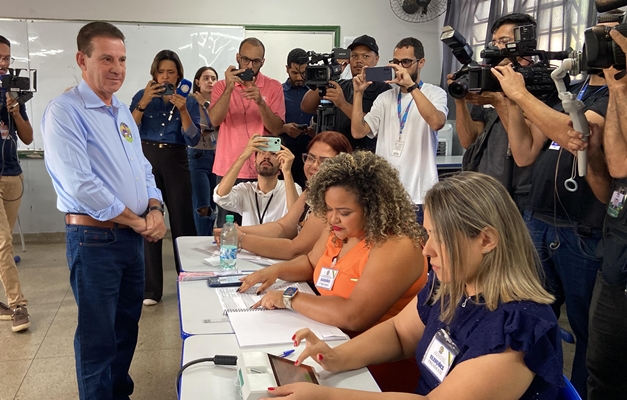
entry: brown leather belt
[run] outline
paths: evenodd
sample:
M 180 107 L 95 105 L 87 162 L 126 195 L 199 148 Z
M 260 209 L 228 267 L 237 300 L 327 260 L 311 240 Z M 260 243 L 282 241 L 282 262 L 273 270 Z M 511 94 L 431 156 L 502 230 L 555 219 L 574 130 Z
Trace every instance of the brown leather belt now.
M 156 147 L 161 148 L 182 149 L 186 149 L 187 147 L 186 145 L 178 144 L 167 143 L 142 140 L 142 144 L 150 145 Z
M 78 225 L 95 227 L 109 229 L 119 228 L 120 229 L 126 229 L 131 228 L 127 225 L 119 224 L 109 221 L 100 221 L 93 218 L 87 215 L 77 214 L 73 214 L 67 213 L 65 219 L 66 224 L 71 225 Z

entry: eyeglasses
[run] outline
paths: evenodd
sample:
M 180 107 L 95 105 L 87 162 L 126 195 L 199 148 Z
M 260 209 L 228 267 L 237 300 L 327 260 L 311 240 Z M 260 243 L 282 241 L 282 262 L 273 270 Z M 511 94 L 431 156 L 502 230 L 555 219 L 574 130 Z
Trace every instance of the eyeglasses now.
M 489 41 L 489 46 L 498 47 L 498 45 L 503 45 L 503 46 L 514 40 L 514 39 L 510 37 L 505 36 L 500 38 L 499 38 L 490 42 Z
M 247 65 L 252 62 L 253 66 L 257 67 L 260 66 L 263 61 L 262 59 L 251 59 L 245 56 L 240 55 L 240 60 L 243 65 Z
M 4 57 L 1 57 L 0 60 L 1 63 L 8 63 L 10 65 L 16 60 L 12 57 L 8 56 Z
M 420 60 L 416 59 L 410 59 L 406 58 L 401 60 L 395 59 L 390 60 L 389 63 L 390 63 L 398 65 L 400 64 L 403 68 L 408 68 L 412 66 L 412 65 Z
M 318 165 L 322 165 L 326 160 L 330 158 L 331 157 L 317 157 L 308 153 L 303 153 L 302 155 L 302 159 L 305 164 L 309 164 L 318 163 Z

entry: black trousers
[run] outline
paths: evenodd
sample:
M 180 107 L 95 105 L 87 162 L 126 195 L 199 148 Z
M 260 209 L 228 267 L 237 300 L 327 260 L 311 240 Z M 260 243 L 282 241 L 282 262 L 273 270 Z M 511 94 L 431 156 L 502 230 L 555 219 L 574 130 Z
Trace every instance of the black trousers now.
M 197 236 L 193 216 L 192 194 L 191 183 L 186 146 L 160 148 L 151 144 L 142 143 L 144 155 L 152 165 L 157 187 L 161 190 L 167 209 L 173 242 L 176 271 L 180 272 L 180 263 L 176 246 L 176 238 L 180 236 Z M 159 301 L 163 293 L 162 239 L 156 242 L 145 241 L 144 251 L 145 257 L 145 283 L 144 298 Z
M 590 309 L 589 338 L 587 356 L 587 366 L 589 374 L 587 382 L 588 386 L 588 400 L 624 400 L 627 395 L 627 300 L 624 284 L 614 285 L 607 283 L 599 271 L 592 298 L 592 304 Z

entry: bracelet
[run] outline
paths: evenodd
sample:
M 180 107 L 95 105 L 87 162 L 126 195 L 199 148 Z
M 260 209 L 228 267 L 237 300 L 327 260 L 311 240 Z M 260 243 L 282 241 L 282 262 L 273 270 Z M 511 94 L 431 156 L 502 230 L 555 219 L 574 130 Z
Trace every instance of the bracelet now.
M 139 102 L 136 106 L 136 110 L 137 110 L 143 113 L 144 112 L 146 111 L 146 108 L 142 108 L 139 104 Z
M 243 239 L 246 235 L 245 231 L 238 239 L 238 251 L 242 249 L 242 243 Z

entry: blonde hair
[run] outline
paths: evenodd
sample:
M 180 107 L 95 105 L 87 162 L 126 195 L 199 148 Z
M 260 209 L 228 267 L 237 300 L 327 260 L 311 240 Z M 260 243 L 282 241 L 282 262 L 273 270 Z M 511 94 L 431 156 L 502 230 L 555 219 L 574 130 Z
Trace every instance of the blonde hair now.
M 364 210 L 366 244 L 370 246 L 384 243 L 392 236 L 408 236 L 417 247 L 420 243 L 420 233 L 412 203 L 408 194 L 400 181 L 398 173 L 387 160 L 368 151 L 356 151 L 351 154 L 342 153 L 325 161 L 309 183 L 308 201 L 315 215 L 326 222 L 327 206 L 325 196 L 328 189 L 332 187 L 341 187 L 354 194 Z
M 481 294 L 487 308 L 492 312 L 502 303 L 514 301 L 531 301 L 542 304 L 552 304 L 555 298 L 547 292 L 542 285 L 540 261 L 525 224 L 516 206 L 504 187 L 494 178 L 480 173 L 472 172 L 463 172 L 448 177 L 433 186 L 425 196 L 424 205 L 429 215 L 437 241 L 445 248 L 449 263 L 450 281 L 446 283 L 441 282 L 438 290 L 434 294 L 433 301 L 441 300 L 441 320 L 450 323 L 453 319 L 456 306 L 463 298 L 467 277 L 465 272 L 462 246 L 465 240 L 476 238 L 485 228 L 492 228 L 497 235 L 495 248 L 484 256 L 474 278 L 476 292 Z

